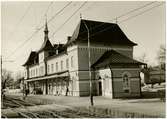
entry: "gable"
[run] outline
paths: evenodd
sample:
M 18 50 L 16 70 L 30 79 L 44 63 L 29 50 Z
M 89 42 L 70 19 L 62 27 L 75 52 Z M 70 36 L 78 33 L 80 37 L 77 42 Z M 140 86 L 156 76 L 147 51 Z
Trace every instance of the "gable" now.
M 87 42 L 88 33 L 86 28 L 85 23 L 88 27 L 90 36 L 90 42 L 93 43 L 101 43 L 109 45 L 111 44 L 128 45 L 132 46 L 137 45 L 137 44 L 130 41 L 117 24 L 111 23 L 101 22 L 97 21 L 85 20 L 81 20 L 74 32 L 71 38 L 67 43 L 68 44 L 72 43 L 73 42 Z
M 52 45 L 49 40 L 44 40 L 44 41 L 39 51 L 38 52 L 44 51 L 53 50 L 54 49 Z
M 118 52 L 114 50 L 109 50 L 111 51 L 107 51 L 96 61 L 98 62 L 96 62 L 91 66 L 94 68 L 101 68 L 111 65 L 115 65 L 126 64 L 128 67 L 128 64 L 137 65 L 144 65 L 144 63 L 138 61 L 124 55 L 119 53 Z
M 29 56 L 27 60 L 23 65 L 24 66 L 31 65 L 37 63 L 38 63 L 39 58 L 38 57 L 38 53 L 34 51 L 32 51 Z

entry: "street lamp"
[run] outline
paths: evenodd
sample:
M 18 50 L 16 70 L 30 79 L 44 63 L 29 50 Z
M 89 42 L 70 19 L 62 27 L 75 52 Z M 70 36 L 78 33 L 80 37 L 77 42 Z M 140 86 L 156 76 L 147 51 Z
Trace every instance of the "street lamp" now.
M 89 29 L 84 20 L 83 21 L 88 33 L 88 55 L 89 69 L 89 74 L 90 88 L 90 102 L 92 107 L 94 105 L 93 100 L 92 88 L 92 84 L 91 73 L 91 66 L 90 53 L 90 37 L 89 39 L 90 36 Z

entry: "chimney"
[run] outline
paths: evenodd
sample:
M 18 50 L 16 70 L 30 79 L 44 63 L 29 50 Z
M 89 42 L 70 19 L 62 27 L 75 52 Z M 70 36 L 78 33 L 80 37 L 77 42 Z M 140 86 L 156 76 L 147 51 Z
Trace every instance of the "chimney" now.
M 71 36 L 68 36 L 67 38 L 68 42 L 71 38 Z

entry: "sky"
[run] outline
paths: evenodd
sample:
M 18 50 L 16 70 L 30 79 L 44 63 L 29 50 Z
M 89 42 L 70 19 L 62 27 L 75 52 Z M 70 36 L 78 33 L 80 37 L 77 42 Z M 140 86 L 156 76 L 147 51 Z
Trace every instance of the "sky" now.
M 140 58 L 145 52 L 148 65 L 157 65 L 157 55 L 160 45 L 163 44 L 165 45 L 165 37 L 166 33 L 165 28 L 165 14 L 165 2 L 141 1 L 130 1 L 132 2 L 124 1 L 125 2 L 117 1 L 109 1 L 105 2 L 89 1 L 85 3 L 81 9 L 77 10 L 81 5 L 85 2 L 83 1 L 77 2 L 73 1 L 72 3 L 66 2 L 47 1 L 35 2 L 36 1 L 24 2 L 19 1 L 17 2 L 7 2 L 2 2 L 1 5 L 1 52 L 3 64 L 2 67 L 12 71 L 17 71 L 23 69 L 22 65 L 27 59 L 31 51 L 38 50 L 40 47 L 44 39 L 44 33 L 42 29 L 31 38 L 30 38 L 33 33 L 38 29 L 45 24 L 46 19 L 47 17 L 47 22 L 65 6 L 69 4 L 64 10 L 54 17 L 51 22 L 48 22 L 49 33 L 49 37 L 52 44 L 59 43 L 65 43 L 67 40 L 67 36 L 71 35 L 79 22 L 80 18 L 106 22 L 117 23 L 129 39 L 134 42 L 138 44 L 138 45 L 134 47 L 134 53 L 133 51 L 134 58 Z M 77 9 L 76 15 L 72 15 Z M 124 16 L 119 18 L 118 16 L 122 15 L 125 14 Z M 68 22 L 64 22 L 69 18 Z M 141 7 L 145 5 L 147 7 Z M 59 27 L 63 24 L 63 27 Z M 133 12 L 128 13 L 132 10 Z M 117 20 L 114 18 L 118 17 Z M 69 20 L 70 15 L 71 17 Z

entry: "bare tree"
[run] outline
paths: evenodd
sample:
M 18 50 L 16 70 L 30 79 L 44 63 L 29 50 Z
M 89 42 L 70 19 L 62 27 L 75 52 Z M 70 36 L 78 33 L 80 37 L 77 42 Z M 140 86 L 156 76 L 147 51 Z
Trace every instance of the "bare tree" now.
M 2 69 L 2 73 L 1 82 L 1 90 L 6 89 L 6 87 L 10 87 L 13 83 L 14 79 L 12 77 L 12 72 L 5 69 Z M 3 91 L 2 90 L 2 92 L 3 92 Z
M 160 45 L 160 47 L 157 55 L 159 55 L 157 57 L 160 68 L 165 70 L 165 56 L 166 50 L 165 45 Z
M 138 60 L 144 63 L 147 63 L 148 62 L 146 53 L 143 53 L 138 59 L 137 57 Z

